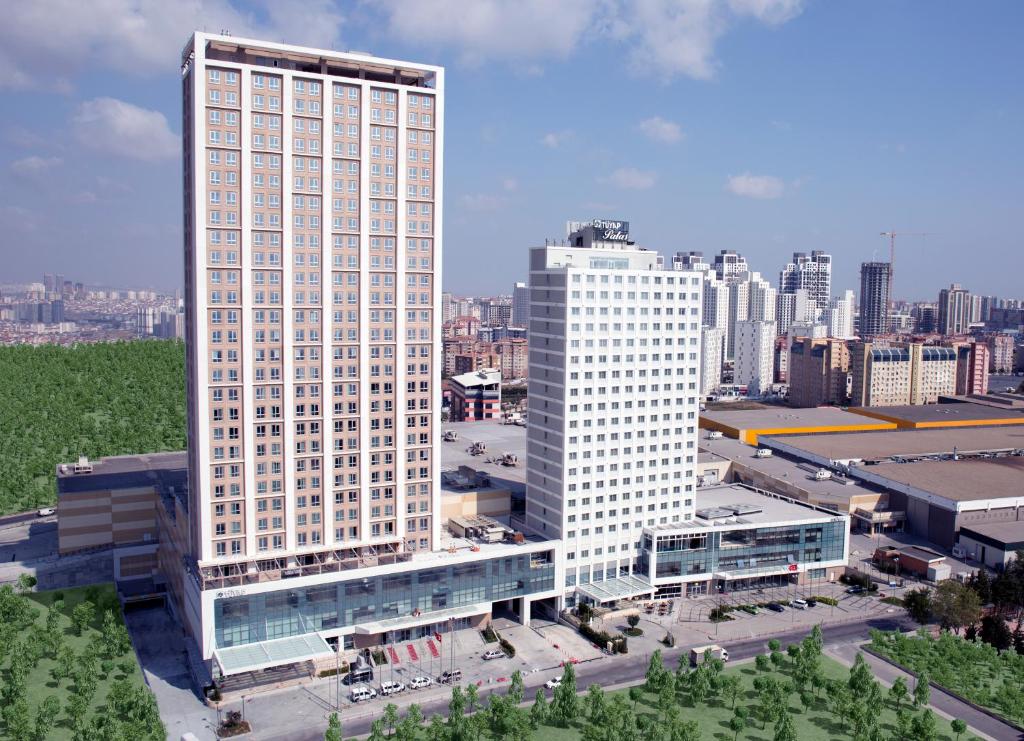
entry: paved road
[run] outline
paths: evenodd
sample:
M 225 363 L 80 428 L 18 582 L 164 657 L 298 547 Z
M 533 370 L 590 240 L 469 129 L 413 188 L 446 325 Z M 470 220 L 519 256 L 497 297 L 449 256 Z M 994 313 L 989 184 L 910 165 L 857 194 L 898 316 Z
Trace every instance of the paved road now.
M 595 681 L 605 687 L 636 683 L 643 680 L 648 665 L 649 654 L 635 654 L 628 658 L 601 659 L 577 664 L 577 687 L 583 692 Z M 909 630 L 917 625 L 906 616 L 890 617 L 873 617 L 848 623 L 825 626 L 823 630 L 824 642 L 830 646 L 856 643 L 866 639 L 871 628 L 883 630 Z M 746 659 L 766 651 L 768 638 L 779 640 L 783 645 L 798 641 L 808 634 L 809 628 L 802 628 L 761 638 L 721 643 L 728 649 L 731 659 Z M 345 737 L 368 734 L 372 720 L 381 717 L 384 704 L 378 700 L 361 708 L 355 707 L 341 711 Z M 436 714 L 447 715 L 449 695 L 435 695 L 420 704 L 426 718 Z M 307 729 L 273 736 L 282 741 L 322 741 L 323 728 Z M 537 688 L 559 671 L 548 671 L 524 676 L 525 696 L 531 702 Z M 688 652 L 689 648 L 677 648 L 663 651 L 666 666 L 674 669 L 680 655 Z M 492 692 L 505 691 L 506 685 L 480 686 L 480 697 L 483 704 Z M 416 698 L 416 693 L 407 693 L 400 701 L 404 707 Z M 1001 736 L 995 733 L 994 738 L 1008 738 L 1005 733 Z M 254 736 L 260 737 L 258 727 Z M 235 709 L 232 704 L 226 709 Z
M 41 521 L 56 521 L 56 516 L 54 515 L 44 518 L 39 517 L 37 510 L 33 510 L 27 512 L 19 513 L 0 517 L 0 528 L 28 521 L 40 520 Z

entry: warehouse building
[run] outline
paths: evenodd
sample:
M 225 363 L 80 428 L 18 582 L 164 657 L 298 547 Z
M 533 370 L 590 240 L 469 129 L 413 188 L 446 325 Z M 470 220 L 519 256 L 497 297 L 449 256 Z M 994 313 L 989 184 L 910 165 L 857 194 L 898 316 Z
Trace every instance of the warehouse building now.
M 762 409 L 744 410 L 715 410 L 702 412 L 699 421 L 700 427 L 705 430 L 722 432 L 725 436 L 737 439 L 750 445 L 757 445 L 759 437 L 765 435 L 787 435 L 866 431 L 896 429 L 896 424 L 892 421 L 868 419 L 841 409 L 831 407 L 799 408 L 766 407 Z

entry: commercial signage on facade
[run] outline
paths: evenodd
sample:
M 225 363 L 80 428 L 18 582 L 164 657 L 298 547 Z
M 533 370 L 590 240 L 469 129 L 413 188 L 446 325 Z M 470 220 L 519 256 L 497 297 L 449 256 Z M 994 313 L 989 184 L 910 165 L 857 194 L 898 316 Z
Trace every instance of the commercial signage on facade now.
M 628 241 L 629 235 L 629 221 L 613 220 L 595 219 L 590 224 L 595 232 L 595 240 L 602 241 Z

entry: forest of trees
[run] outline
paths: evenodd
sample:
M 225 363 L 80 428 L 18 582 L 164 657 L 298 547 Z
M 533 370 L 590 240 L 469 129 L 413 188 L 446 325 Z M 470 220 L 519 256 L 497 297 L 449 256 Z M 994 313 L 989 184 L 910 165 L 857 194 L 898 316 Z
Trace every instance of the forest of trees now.
M 54 504 L 56 495 L 55 465 L 76 460 L 79 455 L 97 457 L 184 449 L 186 445 L 184 345 L 181 341 L 149 340 L 72 346 L 0 346 L 0 515 Z

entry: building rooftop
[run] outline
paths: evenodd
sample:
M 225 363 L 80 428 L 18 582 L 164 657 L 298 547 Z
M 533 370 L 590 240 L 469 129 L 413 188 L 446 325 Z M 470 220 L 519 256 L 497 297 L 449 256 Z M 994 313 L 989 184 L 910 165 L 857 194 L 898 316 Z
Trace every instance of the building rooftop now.
M 452 377 L 451 380 L 466 388 L 491 385 L 501 383 L 501 374 L 500 370 L 490 369 L 482 369 L 482 370 L 466 373 Z
M 997 544 L 1007 550 L 1024 549 L 1024 520 L 1015 521 L 971 524 L 960 527 L 961 536 L 980 536 L 980 539 L 991 544 Z
M 730 525 L 747 525 L 762 526 L 788 522 L 829 521 L 840 515 L 834 512 L 776 495 L 761 492 L 739 484 L 727 484 L 699 489 L 696 495 L 696 515 L 693 520 L 666 524 L 646 529 L 659 533 L 669 531 Z
M 1024 458 L 1015 456 L 994 458 L 973 458 L 958 460 L 924 460 L 911 463 L 887 463 L 870 466 L 867 470 L 874 476 L 882 477 L 892 482 L 913 487 L 955 502 L 965 502 L 1006 498 L 1017 498 L 1024 504 Z
M 779 443 L 812 456 L 835 461 L 857 460 L 868 461 L 884 461 L 896 456 L 950 455 L 955 451 L 965 454 L 1024 449 L 1024 427 L 982 427 L 954 428 L 903 430 L 829 434 L 821 436 L 773 436 L 760 442 L 767 447 L 773 447 L 773 443 Z
M 768 477 L 783 481 L 789 486 L 806 493 L 808 500 L 845 512 L 849 510 L 852 497 L 869 495 L 877 496 L 878 491 L 852 479 L 836 477 L 820 481 L 814 478 L 817 466 L 777 456 L 758 458 L 754 455 L 755 450 L 748 445 L 729 438 L 715 440 L 700 440 L 700 452 L 710 452 L 741 464 Z M 818 440 L 835 436 L 828 435 L 823 437 L 799 436 L 798 440 Z
M 187 487 L 187 451 L 173 451 L 147 454 L 109 457 L 89 462 L 92 468 L 90 472 L 74 473 L 74 464 L 63 464 L 57 467 L 57 482 L 58 494 L 140 486 L 152 486 L 163 492 L 184 492 Z
M 451 430 L 458 433 L 458 440 L 453 442 L 441 442 L 440 447 L 441 471 L 457 471 L 461 465 L 489 475 L 493 488 L 511 488 L 513 492 L 525 492 L 526 468 L 526 428 L 512 424 L 506 425 L 499 420 L 481 420 L 470 422 L 448 422 L 441 427 L 446 431 Z M 518 457 L 519 466 L 508 466 L 490 462 L 505 453 L 512 453 Z M 468 451 L 473 442 L 484 442 L 487 448 L 484 454 L 473 456 Z
M 834 407 L 801 408 L 767 407 L 760 409 L 726 410 L 710 410 L 701 413 L 700 426 L 706 429 L 720 429 L 752 445 L 756 444 L 759 436 L 767 434 L 799 434 L 895 428 L 895 423 L 879 420 L 874 420 Z
M 1024 424 L 1024 413 L 1018 410 L 968 402 L 952 403 L 882 407 L 851 407 L 850 411 L 856 414 L 894 422 L 925 426 L 947 426 L 968 425 L 981 423 L 998 424 Z

